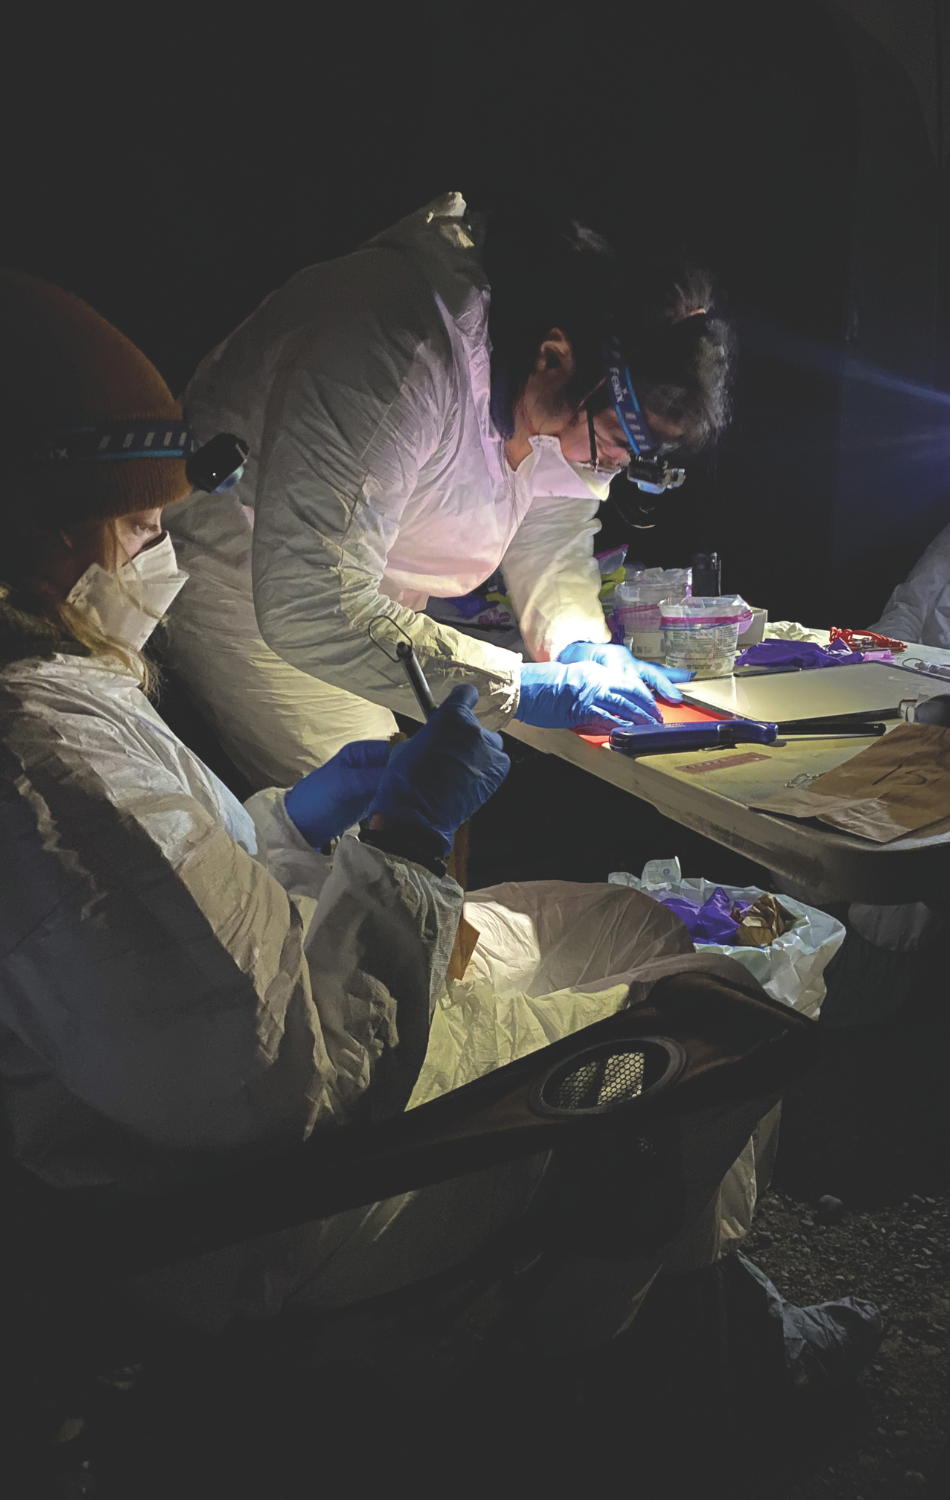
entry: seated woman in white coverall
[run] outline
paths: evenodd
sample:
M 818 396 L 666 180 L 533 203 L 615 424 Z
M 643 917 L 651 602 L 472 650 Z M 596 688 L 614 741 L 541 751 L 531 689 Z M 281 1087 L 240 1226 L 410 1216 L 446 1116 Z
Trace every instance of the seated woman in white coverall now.
M 254 785 L 286 784 L 354 738 L 390 734 L 393 710 L 420 716 L 404 679 L 367 636 L 370 621 L 385 612 L 409 634 L 437 702 L 459 681 L 478 687 L 480 722 L 500 730 L 512 716 L 542 727 L 605 728 L 659 716 L 653 692 L 676 701 L 672 677 L 608 641 L 593 550 L 597 508 L 632 452 L 693 451 L 716 439 L 726 420 L 730 332 L 712 313 L 707 278 L 612 256 L 596 237 L 570 223 L 547 224 L 471 214 L 458 194 L 448 194 L 342 259 L 304 269 L 271 296 L 201 364 L 184 397 L 186 417 L 202 441 L 229 430 L 250 444 L 250 461 L 233 491 L 178 507 L 170 527 L 181 565 L 192 577 L 169 618 L 170 659 L 236 765 Z M 422 615 L 429 597 L 455 598 L 475 588 L 502 566 L 530 661 Z M 611 357 L 632 381 L 640 422 L 636 440 L 613 406 L 608 378 Z
M 168 729 L 142 689 L 141 645 L 184 581 L 162 525 L 162 508 L 188 493 L 179 409 L 146 357 L 81 301 L 38 280 L 0 273 L 2 567 L 0 571 L 0 861 L 0 1082 L 14 1153 L 21 1165 L 55 1186 L 110 1185 L 147 1190 L 238 1157 L 282 1149 L 361 1111 L 384 1115 L 439 1093 L 647 995 L 656 978 L 697 967 L 749 982 L 737 965 L 694 954 L 684 926 L 663 907 L 625 888 L 551 883 L 476 893 L 465 908 L 481 935 L 464 984 L 443 984 L 463 897 L 442 863 L 454 830 L 499 784 L 508 766 L 499 737 L 476 722 L 472 685 L 458 685 L 427 724 L 393 755 L 384 741 L 355 743 L 288 791 L 259 791 L 244 807 Z M 217 1254 L 141 1281 L 136 1294 L 215 1328 L 233 1313 L 341 1305 L 457 1264 L 521 1212 L 543 1184 L 545 1161 L 533 1157 Z M 691 1255 L 715 1257 L 722 1222 L 716 1188 L 755 1128 L 760 1102 L 699 1116 L 684 1125 Z M 602 1339 L 618 1330 L 672 1245 L 646 1263 L 569 1265 L 561 1272 L 561 1338 Z M 737 1235 L 749 1221 L 756 1183 L 748 1150 L 732 1182 L 728 1221 Z M 324 856 L 318 848 L 367 815 L 370 828 Z

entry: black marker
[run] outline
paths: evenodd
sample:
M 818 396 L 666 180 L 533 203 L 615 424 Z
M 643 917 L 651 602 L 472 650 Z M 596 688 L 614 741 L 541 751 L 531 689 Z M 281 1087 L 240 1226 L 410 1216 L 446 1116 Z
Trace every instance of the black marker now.
M 411 641 L 401 641 L 396 644 L 396 657 L 404 666 L 408 680 L 425 720 L 427 720 L 435 713 L 437 706 L 425 677 L 416 657 Z

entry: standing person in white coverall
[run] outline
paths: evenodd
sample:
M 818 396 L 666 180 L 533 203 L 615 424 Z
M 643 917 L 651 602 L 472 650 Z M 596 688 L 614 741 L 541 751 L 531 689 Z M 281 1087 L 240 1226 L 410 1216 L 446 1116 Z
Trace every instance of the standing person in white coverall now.
M 834 1002 L 846 1014 L 855 1014 L 864 1019 L 878 1019 L 896 1009 L 921 981 L 920 956 L 947 927 L 946 905 L 935 892 L 936 905 L 920 902 L 886 906 L 852 903 L 848 911 L 850 939 L 835 976 Z M 878 621 L 868 628 L 894 639 L 950 651 L 950 525 L 936 535 L 904 580 L 893 591 Z
M 474 688 L 461 684 L 406 746 L 358 742 L 284 793 L 270 788 L 242 806 L 166 726 L 141 689 L 141 645 L 184 582 L 163 526 L 163 507 L 187 494 L 185 425 L 163 381 L 141 353 L 82 302 L 40 281 L 0 272 L 0 866 L 0 1085 L 14 1155 L 22 1166 L 57 1187 L 109 1186 L 140 1191 L 296 1143 L 359 1112 L 385 1116 L 434 1095 L 648 995 L 657 979 L 699 968 L 748 987 L 748 974 L 730 961 L 695 954 L 684 926 L 663 907 L 625 888 L 552 882 L 476 893 L 466 907 L 481 936 L 463 985 L 443 987 L 463 895 L 442 864 L 455 828 L 498 786 L 508 766 L 498 737 L 473 718 Z M 313 1224 L 143 1279 L 136 1294 L 214 1328 L 234 1313 L 346 1304 L 458 1264 L 544 1190 L 545 1159 L 535 1156 Z M 715 1259 L 724 1220 L 737 1235 L 747 1227 L 756 1191 L 752 1148 L 744 1150 L 721 1215 L 716 1187 L 754 1131 L 762 1100 L 690 1116 L 681 1130 L 688 1213 L 682 1240 L 629 1263 L 566 1262 L 560 1278 L 559 1338 L 605 1339 L 626 1323 L 651 1277 L 669 1256 Z M 318 848 L 367 814 L 370 831 L 341 838 L 331 859 Z
M 597 509 L 612 477 L 635 453 L 690 452 L 714 440 L 726 422 L 730 343 L 728 327 L 712 315 L 709 281 L 700 273 L 658 272 L 615 255 L 579 226 L 471 214 L 458 194 L 448 194 L 344 258 L 307 268 L 271 296 L 202 363 L 184 395 L 186 415 L 200 438 L 230 430 L 249 442 L 252 457 L 232 492 L 179 507 L 170 527 L 181 565 L 192 577 L 170 616 L 170 660 L 234 761 L 253 784 L 287 783 L 355 736 L 390 734 L 393 710 L 419 716 L 403 677 L 368 638 L 370 621 L 384 612 L 408 633 L 438 702 L 459 681 L 478 687 L 480 721 L 498 730 L 513 716 L 542 727 L 602 728 L 659 717 L 653 692 L 674 701 L 680 696 L 670 677 L 608 641 L 593 550 Z M 429 597 L 459 597 L 502 566 L 531 663 L 422 615 Z M 626 419 L 611 397 L 610 361 L 630 386 Z
M 905 580 L 894 589 L 878 622 L 870 628 L 882 634 L 911 643 L 950 649 L 950 526 L 946 526 L 928 546 Z

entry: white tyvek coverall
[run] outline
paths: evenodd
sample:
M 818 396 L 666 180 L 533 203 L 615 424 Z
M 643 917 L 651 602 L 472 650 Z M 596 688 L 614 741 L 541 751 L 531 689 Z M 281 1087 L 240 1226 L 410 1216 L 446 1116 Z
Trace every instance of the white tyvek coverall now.
M 600 578 L 592 556 L 596 509 L 608 490 L 565 462 L 555 437 L 534 438 L 531 455 L 513 472 L 490 417 L 489 293 L 475 243 L 481 228 L 464 220 L 464 200 L 452 193 L 410 216 L 354 254 L 303 270 L 269 298 L 201 364 L 184 397 L 189 420 L 201 439 L 232 430 L 250 443 L 252 456 L 241 482 L 227 496 L 198 496 L 167 515 L 181 565 L 192 577 L 170 615 L 171 659 L 237 765 L 256 784 L 288 784 L 354 737 L 382 737 L 392 731 L 391 709 L 419 716 L 403 675 L 367 638 L 369 621 L 384 611 L 408 632 L 437 701 L 458 681 L 473 681 L 481 696 L 477 713 L 488 727 L 502 728 L 518 704 L 520 657 L 420 616 L 429 596 L 453 597 L 470 591 L 502 565 L 528 650 L 537 661 L 550 660 L 573 640 L 609 640 L 598 595 Z
M 274 791 L 255 794 L 245 809 L 164 724 L 129 676 L 88 659 L 63 656 L 0 670 L 0 849 L 4 878 L 0 895 L 0 1078 L 16 1157 L 57 1186 L 113 1183 L 141 1188 L 174 1182 L 197 1151 L 215 1159 L 301 1141 L 316 1127 L 347 1120 L 392 1038 L 395 1012 L 424 1014 L 442 997 L 415 1103 L 614 1012 L 627 996 L 644 999 L 659 976 L 699 966 L 749 982 L 737 965 L 693 953 L 684 927 L 658 903 L 620 887 L 549 882 L 477 893 L 465 911 L 482 936 L 465 982 L 447 996 L 441 987 L 462 898 L 456 883 L 344 837 L 331 862 L 304 844 Z M 530 1158 L 237 1247 L 137 1280 L 136 1298 L 214 1328 L 237 1310 L 260 1315 L 288 1306 L 341 1305 L 457 1264 L 523 1210 L 543 1178 L 544 1158 Z M 754 1130 L 763 1103 L 757 1101 L 683 1122 L 690 1222 L 678 1245 L 608 1274 L 594 1262 L 567 1267 L 564 1293 L 582 1341 L 614 1333 L 665 1258 L 686 1254 L 712 1259 L 737 1212 L 745 1224 L 755 1196 L 754 1160 L 746 1149 L 720 1211 L 718 1185 Z
M 905 580 L 894 589 L 879 620 L 868 628 L 897 640 L 945 649 L 950 648 L 950 526 L 945 527 L 928 546 Z M 854 976 L 843 993 L 858 996 L 867 983 L 860 970 L 869 965 L 871 992 L 888 993 L 887 976 L 878 950 L 911 954 L 939 932 L 941 921 L 928 906 L 919 902 L 885 907 L 854 902 L 847 915 L 858 936 L 871 946 L 868 952 L 852 941 L 848 950 L 848 965 Z M 843 979 L 839 972 L 839 988 Z
M 895 588 L 878 622 L 870 628 L 878 632 L 906 642 L 950 649 L 950 526 L 946 526 L 929 545 L 904 581 Z

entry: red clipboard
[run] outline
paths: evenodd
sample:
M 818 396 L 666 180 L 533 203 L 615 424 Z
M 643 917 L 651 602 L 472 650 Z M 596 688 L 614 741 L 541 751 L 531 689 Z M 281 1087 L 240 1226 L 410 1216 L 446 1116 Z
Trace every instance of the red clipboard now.
M 683 704 L 674 705 L 658 702 L 662 723 L 724 722 L 731 716 Z M 575 730 L 573 732 L 592 746 L 601 747 L 609 742 L 609 734 L 591 734 Z

